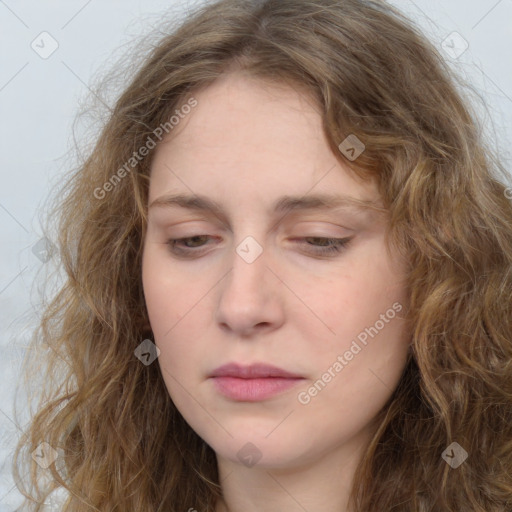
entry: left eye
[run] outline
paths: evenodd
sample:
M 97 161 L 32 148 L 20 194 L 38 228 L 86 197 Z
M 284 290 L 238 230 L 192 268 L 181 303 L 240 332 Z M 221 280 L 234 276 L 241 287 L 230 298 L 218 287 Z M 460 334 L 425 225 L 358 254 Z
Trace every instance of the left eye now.
M 317 240 L 324 242 L 319 245 L 307 243 L 316 249 L 314 250 L 320 254 L 338 253 L 342 251 L 348 244 L 351 240 L 351 238 L 338 239 L 338 238 L 312 237 L 307 237 L 303 240 Z
M 321 255 L 331 254 L 340 252 L 348 245 L 352 238 L 345 238 L 341 239 L 337 238 L 317 237 L 305 237 L 297 239 L 307 241 L 301 245 L 306 245 L 308 249 L 313 249 L 312 252 Z M 198 235 L 194 236 L 177 239 L 170 239 L 166 242 L 171 252 L 178 255 L 188 255 L 195 252 L 206 245 L 201 242 L 214 237 L 210 237 L 207 235 Z M 320 241 L 319 244 L 308 242 L 310 241 Z M 191 241 L 192 246 L 188 245 Z

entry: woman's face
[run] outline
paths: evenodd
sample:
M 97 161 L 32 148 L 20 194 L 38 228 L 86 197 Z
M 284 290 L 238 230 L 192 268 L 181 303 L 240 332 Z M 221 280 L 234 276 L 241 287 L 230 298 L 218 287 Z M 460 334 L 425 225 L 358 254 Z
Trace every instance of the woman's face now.
M 225 460 L 249 466 L 284 468 L 309 462 L 340 447 L 368 437 L 370 423 L 396 388 L 406 362 L 409 340 L 402 317 L 407 307 L 403 276 L 406 264 L 385 248 L 386 217 L 369 209 L 358 209 L 342 198 L 352 198 L 380 203 L 376 185 L 355 180 L 329 148 L 322 130 L 320 116 L 308 99 L 291 88 L 267 85 L 235 73 L 194 95 L 197 105 L 157 148 L 153 159 L 149 197 L 149 216 L 143 256 L 143 286 L 151 325 L 160 354 L 158 360 L 169 395 L 189 425 Z M 215 369 L 230 363 L 242 367 L 239 374 L 220 375 Z M 250 365 L 272 365 L 294 376 L 267 371 L 246 370 Z M 318 195 L 339 205 L 321 207 Z M 345 246 L 324 239 L 349 239 Z M 190 238 L 171 245 L 168 240 Z

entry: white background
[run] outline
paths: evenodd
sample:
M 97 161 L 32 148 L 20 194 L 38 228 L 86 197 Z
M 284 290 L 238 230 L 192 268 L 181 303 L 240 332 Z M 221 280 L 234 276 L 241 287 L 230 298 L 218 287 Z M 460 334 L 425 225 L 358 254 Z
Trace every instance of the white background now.
M 173 0 L 0 0 L 0 169 L 1 175 L 0 198 L 0 357 L 0 512 L 12 511 L 22 502 L 11 475 L 12 451 L 25 422 L 16 423 L 13 408 L 16 401 L 18 411 L 24 408 L 23 394 L 15 397 L 14 391 L 19 377 L 19 368 L 37 307 L 38 298 L 33 279 L 44 264 L 31 251 L 41 237 L 39 219 L 43 202 L 66 168 L 64 157 L 72 147 L 71 125 L 81 100 L 88 92 L 88 84 L 99 71 L 108 69 L 121 46 L 154 27 L 168 9 L 186 9 L 193 3 Z M 456 59 L 445 54 L 457 72 L 469 79 L 488 106 L 483 121 L 501 149 L 509 170 L 512 135 L 512 0 L 392 0 L 394 4 L 416 21 L 439 48 L 446 37 L 456 30 L 469 44 L 468 50 Z M 30 47 L 42 31 L 48 31 L 58 43 L 58 48 L 48 59 L 43 59 Z

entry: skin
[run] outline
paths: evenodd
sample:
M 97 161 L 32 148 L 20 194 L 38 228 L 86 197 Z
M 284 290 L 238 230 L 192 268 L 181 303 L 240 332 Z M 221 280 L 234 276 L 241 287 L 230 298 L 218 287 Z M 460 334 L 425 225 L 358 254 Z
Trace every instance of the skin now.
M 375 428 L 371 423 L 398 385 L 410 346 L 403 315 L 406 310 L 405 264 L 385 243 L 386 216 L 344 208 L 333 210 L 314 209 L 274 215 L 270 206 L 282 195 L 308 196 L 323 193 L 343 195 L 380 204 L 376 184 L 356 179 L 339 155 L 333 155 L 322 132 L 320 115 L 312 100 L 292 87 L 263 82 L 234 71 L 195 94 L 198 104 L 155 150 L 152 166 L 148 205 L 165 195 L 178 193 L 205 195 L 221 204 L 224 216 L 173 206 L 150 206 L 143 256 L 143 286 L 151 325 L 160 354 L 157 360 L 170 396 L 187 422 L 216 452 L 224 498 L 217 503 L 216 512 L 305 511 L 348 511 L 348 497 L 354 472 Z M 221 395 L 208 377 L 215 368 L 230 361 L 245 364 L 264 361 L 305 377 L 295 387 L 260 402 L 238 402 Z M 373 325 L 397 302 L 403 309 L 366 344 L 338 373 L 331 368 L 363 330 Z M 305 237 L 353 238 L 339 253 L 320 255 L 322 241 Z M 235 251 L 251 235 L 264 251 L 250 264 Z M 305 404 L 298 401 L 299 392 L 305 393 L 330 369 L 332 379 Z M 240 460 L 236 453 L 250 441 L 261 459 L 252 467 Z M 173 254 L 167 240 L 200 235 L 209 237 L 180 244 L 191 256 Z

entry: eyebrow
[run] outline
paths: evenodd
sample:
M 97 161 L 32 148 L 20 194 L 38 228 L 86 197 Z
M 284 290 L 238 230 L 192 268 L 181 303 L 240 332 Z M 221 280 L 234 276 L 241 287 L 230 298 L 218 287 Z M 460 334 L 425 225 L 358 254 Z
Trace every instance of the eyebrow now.
M 386 213 L 388 210 L 369 200 L 360 200 L 350 196 L 342 195 L 316 194 L 318 195 L 296 196 L 283 196 L 277 199 L 272 206 L 270 211 L 276 214 L 281 214 L 285 215 L 294 211 L 303 211 L 318 210 L 325 211 L 339 209 L 346 209 L 354 211 L 356 213 L 370 215 Z M 220 218 L 225 218 L 225 214 L 221 205 L 217 202 L 205 196 L 199 195 L 175 194 L 173 195 L 165 195 L 157 198 L 149 205 L 149 209 L 156 208 L 171 208 L 176 206 L 196 211 L 209 212 Z

